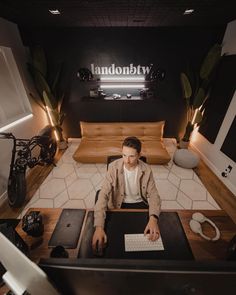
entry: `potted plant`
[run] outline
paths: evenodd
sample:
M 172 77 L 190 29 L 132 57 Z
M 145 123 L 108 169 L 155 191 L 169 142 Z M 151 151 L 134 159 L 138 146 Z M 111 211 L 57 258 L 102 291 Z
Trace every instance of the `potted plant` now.
M 28 63 L 28 68 L 31 75 L 33 79 L 35 86 L 40 98 L 40 102 L 36 97 L 32 96 L 37 103 L 43 108 L 49 118 L 50 123 L 55 129 L 56 137 L 58 144 L 59 149 L 63 149 L 67 148 L 67 142 L 63 135 L 62 124 L 66 114 L 62 110 L 62 105 L 64 97 L 64 93 L 61 93 L 59 85 L 62 69 L 62 64 L 58 65 L 52 79 L 51 80 L 52 72 L 50 76 L 48 68 L 46 57 L 43 48 L 38 46 L 31 49 L 31 55 L 32 59 L 31 63 Z
M 203 116 L 203 112 L 205 107 L 205 103 L 209 95 L 211 88 L 212 83 L 216 69 L 221 57 L 221 44 L 215 44 L 209 51 L 204 59 L 199 71 L 194 80 L 191 76 L 184 72 L 181 72 L 180 77 L 183 94 L 186 104 L 186 118 L 187 123 L 184 134 L 179 144 L 181 148 L 187 148 L 189 144 L 192 131 L 193 131 L 195 126 L 199 126 L 202 120 Z

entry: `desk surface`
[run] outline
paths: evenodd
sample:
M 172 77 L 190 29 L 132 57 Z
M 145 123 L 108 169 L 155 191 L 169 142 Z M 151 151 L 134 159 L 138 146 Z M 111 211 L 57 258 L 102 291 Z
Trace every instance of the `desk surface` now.
M 108 240 L 108 246 L 104 249 L 103 258 L 106 259 L 136 259 L 141 260 L 145 259 L 154 260 L 193 260 L 193 255 L 177 213 L 175 212 L 162 212 L 159 219 L 159 226 L 164 247 L 164 250 L 160 251 L 142 251 L 126 252 L 125 247 L 124 234 L 143 233 L 144 230 L 148 221 L 148 216 L 147 212 L 127 212 L 123 210 L 120 211 L 108 211 L 106 217 L 105 230 Z M 91 246 L 94 229 L 93 225 L 94 223 L 93 211 L 88 212 L 88 213 L 83 236 L 82 237 L 78 258 L 94 258 L 94 255 Z
M 189 222 L 193 213 L 197 211 L 193 210 L 169 210 L 169 212 L 177 212 L 184 230 L 193 254 L 196 260 L 218 260 L 225 259 L 226 255 L 226 250 L 229 242 L 236 233 L 236 225 L 224 211 L 220 210 L 197 210 L 202 213 L 209 218 L 219 227 L 221 234 L 221 239 L 215 242 L 206 241 L 198 235 L 192 232 L 189 226 Z M 40 210 L 43 217 L 44 227 L 45 228 L 42 243 L 36 248 L 30 251 L 30 258 L 34 261 L 38 262 L 39 258 L 46 258 L 50 257 L 51 248 L 48 248 L 48 243 L 61 213 L 62 209 L 61 208 L 53 209 L 36 209 L 32 208 L 28 210 Z M 33 244 L 37 239 L 26 235 L 26 233 L 21 229 L 21 221 L 16 229 L 17 231 L 29 246 Z M 81 236 L 76 249 L 67 249 L 70 258 L 77 258 L 78 253 L 81 242 Z M 214 229 L 204 222 L 203 227 L 204 233 L 210 236 L 214 236 Z M 87 211 L 85 217 L 81 235 L 83 235 L 85 224 L 89 211 Z M 123 210 L 124 211 L 146 212 L 147 210 Z M 120 210 L 112 210 L 115 211 L 122 211 Z

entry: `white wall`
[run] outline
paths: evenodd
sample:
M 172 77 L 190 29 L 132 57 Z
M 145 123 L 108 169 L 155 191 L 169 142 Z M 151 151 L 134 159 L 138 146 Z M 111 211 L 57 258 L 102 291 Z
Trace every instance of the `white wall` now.
M 205 162 L 221 180 L 234 194 L 236 197 L 236 163 L 234 162 L 223 153 L 220 150 L 220 149 L 229 130 L 232 122 L 236 114 L 236 92 L 235 92 L 224 119 L 214 144 L 212 144 L 208 141 L 199 133 L 195 131 L 191 140 L 191 144 L 201 153 L 202 157 Z M 236 54 L 236 20 L 231 22 L 227 26 L 223 41 L 222 55 L 224 52 L 228 55 Z M 233 168 L 231 172 L 227 178 L 222 177 L 221 173 L 229 166 L 230 164 Z M 235 76 L 236 74 L 236 68 L 235 70 Z
M 36 104 L 29 97 L 29 93 L 35 91 L 32 85 L 32 82 L 28 74 L 26 65 L 27 59 L 27 51 L 24 47 L 16 24 L 9 22 L 0 17 L 0 46 L 3 46 L 11 48 L 23 83 L 25 88 L 26 93 L 30 101 L 33 113 L 33 117 L 22 123 L 6 131 L 7 132 L 11 132 L 17 137 L 25 138 L 29 138 L 37 134 L 39 130 L 45 126 L 48 122 L 45 114 L 43 110 Z M 6 197 L 6 193 L 7 181 L 8 177 L 11 154 L 12 142 L 10 141 L 1 139 L 0 144 L 0 203 L 3 198 Z

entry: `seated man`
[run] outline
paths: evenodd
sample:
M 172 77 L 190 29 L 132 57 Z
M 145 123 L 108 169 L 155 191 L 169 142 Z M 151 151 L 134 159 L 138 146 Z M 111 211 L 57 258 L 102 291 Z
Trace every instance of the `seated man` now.
M 107 242 L 107 237 L 104 228 L 106 213 L 105 214 L 106 209 L 132 208 L 139 209 L 149 208 L 149 220 L 144 231 L 145 236 L 149 231 L 149 239 L 153 241 L 157 240 L 159 236 L 159 228 L 157 223 L 160 210 L 161 201 L 156 187 L 151 169 L 147 164 L 139 160 L 141 149 L 141 143 L 139 139 L 135 137 L 129 137 L 124 140 L 122 147 L 122 152 L 123 158 L 117 160 L 111 163 L 109 166 L 107 174 L 94 209 L 94 222 L 95 230 L 92 241 L 92 246 L 95 251 L 97 242 L 100 247 Z

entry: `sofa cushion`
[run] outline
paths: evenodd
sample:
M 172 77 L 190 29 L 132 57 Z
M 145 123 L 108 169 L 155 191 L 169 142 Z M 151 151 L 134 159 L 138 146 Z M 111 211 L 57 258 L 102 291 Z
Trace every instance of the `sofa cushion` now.
M 106 163 L 107 161 L 107 156 L 114 155 L 120 155 L 121 153 L 121 142 L 112 140 L 110 141 L 96 141 L 92 140 L 82 139 L 80 144 L 73 156 L 74 160 L 84 163 Z
M 166 149 L 163 143 L 159 141 L 145 141 L 143 142 L 142 143 L 142 155 L 146 156 L 147 158 L 147 163 L 150 164 L 165 164 L 169 162 L 171 158 Z
M 86 138 L 86 139 L 103 141 L 106 140 L 118 140 L 123 141 L 126 137 L 131 136 L 135 136 L 142 140 L 162 140 L 165 121 L 161 121 L 159 122 L 133 122 L 105 123 L 101 123 L 81 122 L 80 124 L 81 130 L 81 134 L 82 138 Z
M 109 141 L 96 141 L 92 140 L 82 139 L 80 144 L 73 156 L 74 160 L 84 163 L 106 163 L 108 156 L 115 155 L 122 155 L 122 147 L 121 149 L 122 142 L 113 140 Z M 141 154 L 147 157 L 147 163 L 152 164 L 164 164 L 170 161 L 170 157 L 162 142 L 158 141 L 152 141 L 144 142 L 142 140 L 142 152 Z
M 129 136 L 136 136 L 142 141 L 142 155 L 146 156 L 148 164 L 164 164 L 170 161 L 170 157 L 162 142 L 163 131 L 165 121 L 160 122 L 141 122 L 133 123 L 128 122 L 118 123 L 93 123 L 81 122 L 81 131 L 82 137 L 81 142 L 74 154 L 73 157 L 76 161 L 84 163 L 106 163 L 108 156 L 115 155 L 121 155 L 122 151 L 122 143 L 125 138 Z

